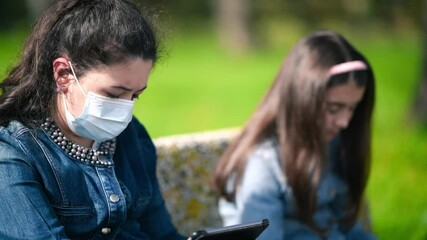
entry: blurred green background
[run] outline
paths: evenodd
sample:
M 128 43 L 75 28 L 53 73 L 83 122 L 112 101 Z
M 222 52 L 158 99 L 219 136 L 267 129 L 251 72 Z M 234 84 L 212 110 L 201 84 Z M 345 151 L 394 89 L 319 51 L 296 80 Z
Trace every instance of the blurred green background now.
M 275 0 L 266 1 L 244 0 L 161 0 L 140 1 L 154 20 L 161 41 L 162 55 L 150 78 L 149 87 L 137 103 L 135 114 L 146 126 L 153 137 L 242 126 L 248 118 L 274 78 L 284 57 L 296 41 L 308 33 L 318 29 L 332 29 L 341 33 L 370 60 L 375 72 L 377 82 L 377 96 L 374 120 L 373 153 L 372 171 L 367 193 L 370 204 L 374 230 L 380 239 L 427 239 L 427 192 L 424 185 L 427 181 L 427 122 L 417 120 L 411 113 L 423 77 L 424 27 L 423 20 L 425 5 L 422 0 L 371 0 L 333 0 L 329 1 L 289 0 L 285 1 Z M 0 13 L 0 79 L 4 79 L 12 66 L 18 61 L 20 48 L 35 18 L 48 0 L 3 1 Z

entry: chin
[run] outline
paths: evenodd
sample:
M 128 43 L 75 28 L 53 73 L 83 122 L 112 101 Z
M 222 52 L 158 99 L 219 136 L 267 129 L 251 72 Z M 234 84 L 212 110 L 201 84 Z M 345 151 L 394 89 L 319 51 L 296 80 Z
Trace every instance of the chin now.
M 336 137 L 337 133 L 334 133 L 328 132 L 327 137 L 328 142 L 332 140 Z

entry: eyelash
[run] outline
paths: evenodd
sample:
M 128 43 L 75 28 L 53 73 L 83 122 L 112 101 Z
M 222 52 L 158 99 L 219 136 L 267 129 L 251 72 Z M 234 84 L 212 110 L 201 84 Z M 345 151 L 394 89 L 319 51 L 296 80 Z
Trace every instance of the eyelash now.
M 108 97 L 115 99 L 121 98 L 120 97 L 120 96 L 112 94 L 107 92 L 108 93 L 106 93 Z M 134 94 L 133 96 L 132 94 L 132 99 L 130 100 L 139 99 L 139 95 L 141 94 Z
M 334 114 L 338 113 L 341 109 L 340 107 L 334 106 L 329 106 L 328 108 L 327 106 L 327 111 L 332 114 Z
M 116 99 L 120 97 L 107 92 L 107 95 L 108 97 Z

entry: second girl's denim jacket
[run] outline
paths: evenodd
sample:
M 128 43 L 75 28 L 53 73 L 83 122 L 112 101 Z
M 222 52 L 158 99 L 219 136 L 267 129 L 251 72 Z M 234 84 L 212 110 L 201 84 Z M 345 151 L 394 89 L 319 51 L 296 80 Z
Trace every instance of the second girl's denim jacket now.
M 41 129 L 30 129 L 15 121 L 10 122 L 7 126 L 0 126 L 0 239 L 146 239 L 169 240 L 182 239 L 172 224 L 164 203 L 156 176 L 156 157 L 155 148 L 147 132 L 137 120 L 133 119 L 126 129 L 117 139 L 117 145 L 112 166 L 91 165 L 70 157 Z
M 331 240 L 358 239 L 371 240 L 376 238 L 370 233 L 365 231 L 358 222 L 352 229 L 343 230 L 338 223 L 338 219 L 344 214 L 340 208 L 345 202 L 347 195 L 347 186 L 341 178 L 330 168 L 324 169 L 323 176 L 317 194 L 317 209 L 314 215 L 315 222 L 320 229 L 328 229 L 328 233 L 326 237 L 320 237 L 315 233 L 305 224 L 297 220 L 295 210 L 295 206 L 293 201 L 292 192 L 283 173 L 278 154 L 277 141 L 271 139 L 257 146 L 249 157 L 241 182 L 235 195 L 235 201 L 231 202 L 221 198 L 219 204 L 220 213 L 225 225 L 230 225 L 261 220 L 268 217 L 270 223 L 269 227 L 256 240 L 289 240 L 296 239 L 315 240 L 326 239 Z M 229 179 L 229 188 L 233 183 L 233 179 Z M 334 148 L 332 146 L 330 155 L 333 155 Z M 329 163 L 333 161 L 330 157 Z

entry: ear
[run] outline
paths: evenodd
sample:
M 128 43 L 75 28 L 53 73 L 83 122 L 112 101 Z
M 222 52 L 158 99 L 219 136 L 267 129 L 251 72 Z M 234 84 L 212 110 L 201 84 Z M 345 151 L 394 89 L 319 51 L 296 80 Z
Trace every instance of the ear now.
M 53 75 L 56 82 L 57 92 L 60 93 L 65 93 L 67 92 L 70 81 L 71 80 L 75 78 L 69 78 L 70 72 L 69 60 L 67 58 L 63 57 L 59 57 L 53 61 Z

